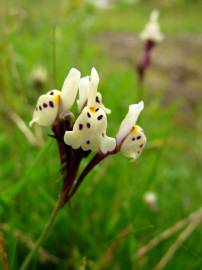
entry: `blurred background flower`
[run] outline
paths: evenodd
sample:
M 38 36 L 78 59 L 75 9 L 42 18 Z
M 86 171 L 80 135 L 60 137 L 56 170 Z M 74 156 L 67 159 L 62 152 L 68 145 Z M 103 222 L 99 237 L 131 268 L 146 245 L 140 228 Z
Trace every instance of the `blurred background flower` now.
M 145 195 L 144 193 L 143 199 L 145 203 L 149 208 L 150 210 L 155 212 L 156 211 L 158 210 L 158 199 L 156 193 L 155 193 L 151 191 L 147 191 L 146 193 L 145 191 Z
M 47 70 L 42 66 L 37 66 L 33 68 L 30 75 L 30 78 L 32 82 L 34 87 L 38 89 L 43 89 L 44 86 L 47 81 Z

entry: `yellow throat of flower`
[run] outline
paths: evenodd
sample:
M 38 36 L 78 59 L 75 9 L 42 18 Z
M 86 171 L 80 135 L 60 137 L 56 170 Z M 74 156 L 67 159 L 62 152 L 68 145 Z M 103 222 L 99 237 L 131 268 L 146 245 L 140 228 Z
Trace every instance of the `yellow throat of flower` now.
M 135 134 L 138 132 L 139 128 L 139 126 L 138 125 L 134 125 L 131 131 L 134 135 Z
M 60 103 L 60 94 L 56 94 L 55 96 L 54 94 L 54 100 L 57 105 Z
M 95 113 L 96 112 L 96 108 L 95 107 L 91 107 L 89 108 L 92 113 Z

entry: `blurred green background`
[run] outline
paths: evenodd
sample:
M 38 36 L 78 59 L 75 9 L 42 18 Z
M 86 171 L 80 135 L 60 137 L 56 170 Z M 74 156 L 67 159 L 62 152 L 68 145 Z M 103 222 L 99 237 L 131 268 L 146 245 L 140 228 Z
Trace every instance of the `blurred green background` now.
M 150 1 L 115 1 L 105 8 L 96 7 L 95 1 L 88 5 L 82 1 L 55 1 L 1 0 L 0 7 L 0 143 L 0 227 L 4 234 L 10 269 L 17 270 L 28 252 L 30 241 L 36 240 L 49 216 L 61 186 L 59 158 L 55 141 L 48 136 L 52 131 L 48 129 L 29 131 L 24 124 L 28 125 L 37 99 L 40 94 L 54 88 L 59 89 L 70 68 L 74 66 L 80 69 L 83 75 L 89 74 L 91 67 L 95 65 L 100 75 L 100 89 L 106 106 L 112 109 L 112 114 L 108 117 L 108 135 L 115 136 L 121 121 L 128 109 L 128 105 L 139 101 L 136 66 L 143 56 L 143 43 L 139 37 L 152 9 L 157 7 L 160 11 L 160 22 L 162 31 L 165 35 L 164 41 L 155 48 L 152 65 L 147 73 L 143 91 L 145 106 L 138 123 L 143 127 L 148 139 L 148 143 L 141 157 L 134 164 L 120 154 L 107 159 L 92 171 L 73 198 L 70 206 L 66 206 L 61 212 L 52 231 L 43 247 L 53 256 L 46 257 L 42 252 L 28 269 L 148 269 L 152 269 L 176 239 L 176 235 L 169 238 L 141 259 L 136 258 L 137 250 L 155 236 L 201 206 L 202 188 L 202 175 L 201 171 L 202 159 L 202 89 L 201 85 L 202 71 L 202 31 L 201 18 L 202 2 L 194 0 Z M 164 269 L 202 269 L 202 230 L 199 226 L 176 253 Z M 153 191 L 157 199 L 155 207 L 144 201 L 144 194 L 149 191 Z

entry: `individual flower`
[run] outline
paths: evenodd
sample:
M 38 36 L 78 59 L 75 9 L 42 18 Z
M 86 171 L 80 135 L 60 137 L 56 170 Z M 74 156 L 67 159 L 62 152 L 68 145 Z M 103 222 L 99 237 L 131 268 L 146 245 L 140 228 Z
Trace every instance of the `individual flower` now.
M 155 43 L 158 43 L 162 41 L 164 37 L 160 30 L 160 27 L 158 22 L 159 12 L 158 10 L 154 10 L 151 12 L 150 19 L 150 20 L 146 25 L 144 29 L 140 35 L 141 39 L 144 41 L 151 41 Z
M 146 137 L 142 128 L 135 124 L 140 114 L 144 107 L 144 103 L 142 101 L 137 104 L 134 104 L 129 106 L 129 110 L 127 114 L 123 120 L 120 126 L 118 133 L 116 137 L 117 146 L 124 155 L 132 159 L 132 160 L 136 160 L 140 155 L 146 143 Z
M 110 1 L 108 0 L 88 0 L 87 2 L 94 5 L 96 7 L 102 9 L 106 9 L 110 7 Z
M 39 97 L 34 111 L 32 120 L 30 122 L 30 126 L 31 126 L 35 123 L 36 123 L 42 126 L 52 126 L 55 122 L 61 112 L 62 113 L 69 112 L 76 98 L 80 77 L 80 71 L 74 68 L 73 67 L 70 71 L 63 84 L 61 91 L 57 90 L 51 90 L 47 93 Z
M 80 80 L 80 98 L 78 102 L 77 101 L 80 110 L 86 102 L 87 97 L 87 103 L 76 120 L 73 127 L 73 131 L 66 131 L 64 136 L 64 140 L 66 144 L 71 146 L 73 149 L 77 149 L 81 147 L 85 151 L 100 151 L 104 153 L 112 151 L 115 147 L 116 143 L 115 139 L 111 138 L 106 135 L 107 126 L 107 122 L 106 109 L 102 104 L 100 98 L 102 96 L 97 94 L 97 90 L 99 82 L 99 77 L 97 72 L 95 68 L 92 68 L 90 78 L 86 77 Z
M 31 72 L 30 78 L 34 85 L 35 86 L 38 88 L 40 88 L 44 85 L 47 80 L 47 70 L 42 66 L 38 66 L 34 68 L 33 69 Z
M 158 198 L 156 194 L 157 193 L 155 193 L 151 191 L 147 191 L 143 196 L 143 199 L 146 205 L 153 211 L 159 210 L 158 209 Z

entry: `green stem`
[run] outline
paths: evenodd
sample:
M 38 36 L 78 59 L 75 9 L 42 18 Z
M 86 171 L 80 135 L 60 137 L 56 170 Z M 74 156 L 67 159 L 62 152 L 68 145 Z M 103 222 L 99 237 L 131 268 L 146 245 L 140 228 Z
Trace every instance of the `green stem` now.
M 52 227 L 60 209 L 62 208 L 63 204 L 63 200 L 62 196 L 59 196 L 56 202 L 49 219 L 44 228 L 42 231 L 40 236 L 35 244 L 34 248 L 32 249 L 25 259 L 22 265 L 19 270 L 24 270 L 28 269 L 28 267 L 31 261 L 38 251 L 38 250 L 43 243 L 47 236 L 49 232 Z

